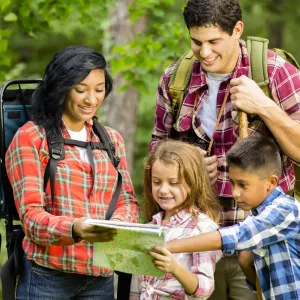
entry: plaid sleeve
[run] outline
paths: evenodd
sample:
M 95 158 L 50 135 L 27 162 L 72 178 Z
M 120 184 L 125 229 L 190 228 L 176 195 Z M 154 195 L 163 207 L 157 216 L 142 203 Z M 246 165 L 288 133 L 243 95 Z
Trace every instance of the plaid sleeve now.
M 194 295 L 194 296 L 199 297 L 209 297 L 214 290 L 215 285 L 214 282 L 214 274 L 216 263 L 220 260 L 222 256 L 222 252 L 219 250 L 215 251 L 197 252 L 192 253 L 192 261 L 191 272 L 197 276 L 198 280 L 198 287 Z M 215 231 L 218 227 L 218 225 L 208 218 L 202 214 L 198 218 L 197 228 L 195 228 L 194 233 L 198 235 L 200 230 L 201 233 Z
M 170 135 L 171 127 L 172 129 L 173 121 L 172 100 L 170 95 L 168 86 L 175 64 L 173 64 L 165 70 L 160 79 L 159 84 L 156 95 L 155 120 L 154 128 L 152 133 L 152 137 L 151 141 L 149 145 L 149 151 L 153 151 L 158 142 L 166 138 Z
M 46 212 L 44 207 L 46 206 L 43 187 L 44 169 L 40 160 L 39 153 L 39 149 L 42 143 L 45 143 L 45 139 L 32 126 L 28 126 L 24 129 L 19 129 L 6 153 L 6 167 L 9 179 L 13 189 L 16 207 L 18 211 L 25 235 L 36 244 L 45 245 L 65 245 L 74 244 L 72 237 L 72 225 L 75 218 L 64 216 L 55 216 Z
M 139 216 L 139 204 L 136 197 L 130 175 L 125 154 L 125 147 L 123 139 L 117 131 L 110 128 L 106 127 L 114 144 L 116 148 L 116 155 L 120 158 L 120 162 L 118 166 L 118 170 L 122 176 L 122 186 L 120 196 L 117 203 L 115 212 L 112 217 L 120 220 L 126 222 L 130 222 L 134 223 L 138 222 Z
M 220 259 L 222 255 L 221 251 L 209 251 L 203 252 L 193 253 L 193 264 L 191 268 L 191 272 L 197 276 L 198 280 L 198 287 L 194 295 L 197 297 L 209 297 L 214 290 L 214 274 L 216 263 Z
M 281 203 L 280 205 L 273 204 L 266 207 L 264 211 L 259 216 L 248 216 L 245 221 L 233 226 L 225 228 L 220 228 L 219 231 L 221 235 L 223 248 L 224 252 L 229 254 L 233 253 L 235 249 L 240 250 L 252 250 L 257 249 L 294 237 L 299 233 L 299 226 L 300 222 L 298 216 L 299 212 L 296 205 L 293 207 L 290 205 Z
M 291 64 L 287 62 L 279 56 L 275 55 L 274 57 L 269 57 L 270 86 L 272 97 L 277 104 L 286 112 L 289 117 L 298 122 L 300 122 L 300 71 Z

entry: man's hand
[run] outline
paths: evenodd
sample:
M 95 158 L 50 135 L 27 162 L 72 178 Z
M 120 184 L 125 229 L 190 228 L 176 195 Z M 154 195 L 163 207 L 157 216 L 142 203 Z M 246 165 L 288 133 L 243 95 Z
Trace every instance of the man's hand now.
M 217 156 L 214 155 L 209 157 L 205 157 L 205 156 L 207 152 L 201 149 L 200 150 L 204 157 L 204 161 L 208 175 L 209 178 L 212 186 L 213 185 L 216 183 L 217 179 L 217 169 L 218 165 Z
M 255 114 L 259 115 L 263 110 L 267 108 L 272 100 L 266 96 L 260 87 L 256 83 L 256 82 L 244 75 L 240 76 L 242 77 L 232 79 L 230 82 L 231 87 L 230 89 L 231 97 L 231 101 L 234 106 L 243 111 L 249 114 Z
M 179 265 L 177 261 L 167 249 L 160 246 L 156 246 L 151 249 L 154 250 L 148 253 L 154 258 L 154 263 L 157 269 L 173 274 L 175 277 L 176 270 L 178 269 Z
M 73 227 L 73 235 L 82 239 L 89 242 L 107 242 L 113 240 L 113 239 L 116 234 L 116 230 L 114 229 L 108 229 L 100 226 L 92 225 L 84 223 L 85 218 L 79 218 L 74 220 Z

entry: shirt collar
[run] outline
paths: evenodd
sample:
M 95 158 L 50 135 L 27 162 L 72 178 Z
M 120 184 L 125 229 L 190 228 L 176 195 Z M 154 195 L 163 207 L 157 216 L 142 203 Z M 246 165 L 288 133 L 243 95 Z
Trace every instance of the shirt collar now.
M 239 44 L 241 50 L 235 67 L 231 75 L 227 80 L 229 80 L 233 78 L 237 78 L 243 75 L 248 76 L 249 74 L 249 56 L 247 50 L 245 41 L 241 40 L 240 39 Z M 196 59 L 194 64 L 191 78 L 190 83 L 188 90 L 188 94 L 193 93 L 198 90 L 202 87 L 208 84 L 206 76 L 206 73 L 202 67 L 199 61 Z
M 279 195 L 284 194 L 282 188 L 279 186 L 275 188 L 268 196 L 259 206 L 252 210 L 252 214 L 254 215 L 258 215 L 259 214 L 264 210 L 266 206 L 270 205 Z
M 190 213 L 189 209 L 183 209 L 173 216 L 172 216 L 170 220 L 170 224 L 174 222 L 175 222 L 178 224 L 184 223 L 187 219 L 191 217 L 191 213 Z M 162 220 L 164 215 L 164 212 L 160 212 L 158 213 L 152 217 L 152 223 L 160 225 L 162 224 Z
M 61 128 L 63 137 L 71 138 L 70 137 L 70 135 L 65 124 L 64 120 L 62 118 L 62 126 Z M 91 136 L 92 128 L 93 124 L 93 120 L 92 119 L 86 122 L 85 121 L 85 125 L 87 130 L 87 135 L 90 136 Z

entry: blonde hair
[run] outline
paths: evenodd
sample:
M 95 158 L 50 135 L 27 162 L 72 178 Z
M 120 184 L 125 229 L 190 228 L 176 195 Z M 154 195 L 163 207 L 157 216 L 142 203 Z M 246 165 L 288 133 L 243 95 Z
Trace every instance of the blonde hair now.
M 171 140 L 167 140 L 159 143 L 154 152 L 150 153 L 149 154 L 146 160 L 144 171 L 144 190 L 145 218 L 147 222 L 151 221 L 153 215 L 154 215 L 162 210 L 153 198 L 152 191 L 152 166 L 157 160 L 167 165 L 175 165 L 179 167 L 179 179 L 187 193 L 187 198 L 184 203 L 184 207 L 189 209 L 192 215 L 196 217 L 200 211 L 206 214 L 218 224 L 220 220 L 221 209 L 216 197 L 216 194 L 210 183 L 204 162 L 203 156 L 198 147 L 179 141 Z

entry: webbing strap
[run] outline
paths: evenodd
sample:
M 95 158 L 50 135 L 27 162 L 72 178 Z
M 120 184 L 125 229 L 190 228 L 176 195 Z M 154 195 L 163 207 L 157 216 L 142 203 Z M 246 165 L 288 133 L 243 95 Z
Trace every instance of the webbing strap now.
M 51 139 L 47 136 L 48 145 L 50 158 L 46 167 L 44 177 L 44 191 L 46 190 L 47 184 L 50 178 L 51 197 L 52 199 L 52 204 L 53 206 L 54 196 L 54 187 L 55 177 L 57 165 L 59 160 L 63 160 L 65 156 L 64 145 L 64 139 L 62 136 L 54 137 Z
M 254 37 L 248 36 L 246 42 L 247 49 L 250 59 L 250 64 L 249 75 L 248 77 L 254 80 L 260 87 L 269 85 L 268 69 L 267 66 L 267 59 L 268 43 L 269 43 L 268 39 L 258 37 Z
M 173 113 L 177 120 L 183 100 L 185 91 L 188 84 L 190 80 L 195 59 L 196 59 L 192 51 L 193 50 L 189 50 L 181 57 L 177 63 L 173 73 L 170 80 L 169 87 L 169 92 L 172 98 L 172 103 Z
M 100 138 L 100 142 L 86 142 L 70 139 L 64 139 L 62 136 L 58 137 L 48 138 L 48 142 L 49 152 L 50 158 L 46 167 L 44 177 L 44 191 L 46 188 L 50 178 L 50 183 L 52 206 L 54 205 L 54 195 L 55 177 L 58 161 L 63 160 L 65 156 L 64 145 L 70 145 L 79 147 L 86 148 L 87 153 L 92 170 L 93 176 L 95 182 L 95 166 L 93 157 L 92 150 L 96 149 L 103 150 L 107 151 L 109 157 L 118 174 L 117 185 L 109 205 L 105 218 L 107 220 L 109 220 L 113 214 L 119 197 L 122 185 L 122 176 L 117 167 L 119 163 L 119 158 L 115 154 L 115 146 L 111 143 L 110 138 L 105 128 L 95 119 L 93 121 L 93 129 L 98 137 Z
M 103 149 L 107 151 L 109 157 L 115 168 L 117 168 L 118 165 L 120 161 L 118 157 L 115 154 L 115 148 L 112 142 L 111 141 L 109 136 L 106 130 L 102 124 L 100 123 L 94 118 L 93 121 L 93 129 L 97 136 L 99 136 L 103 144 Z

